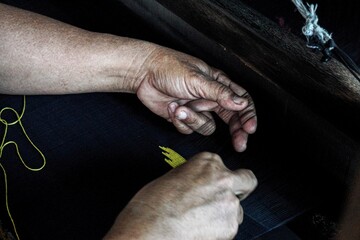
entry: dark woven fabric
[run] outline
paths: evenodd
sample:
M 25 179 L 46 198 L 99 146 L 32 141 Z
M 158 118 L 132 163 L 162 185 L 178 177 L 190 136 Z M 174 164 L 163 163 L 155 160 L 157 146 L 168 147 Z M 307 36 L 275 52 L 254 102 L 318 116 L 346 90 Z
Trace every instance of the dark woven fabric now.
M 262 92 L 252 92 L 259 116 L 259 128 L 256 134 L 250 137 L 247 152 L 237 153 L 233 151 L 227 127 L 223 123 L 218 123 L 218 130 L 210 138 L 194 134 L 186 136 L 178 133 L 170 124 L 148 111 L 133 95 L 121 94 L 90 94 L 59 96 L 29 96 L 23 123 L 29 135 L 34 142 L 46 155 L 48 163 L 43 171 L 34 173 L 25 169 L 18 160 L 13 147 L 7 148 L 1 160 L 8 173 L 10 207 L 21 238 L 27 240 L 100 239 L 110 227 L 116 216 L 136 192 L 145 184 L 172 169 L 163 160 L 159 145 L 170 147 L 187 158 L 201 151 L 211 151 L 219 154 L 231 170 L 242 167 L 252 169 L 258 178 L 259 186 L 249 198 L 242 202 L 246 216 L 235 239 L 242 240 L 255 239 L 286 223 L 310 208 L 321 199 L 321 190 L 325 190 L 328 185 L 324 172 L 316 170 L 315 161 L 323 155 L 311 157 L 312 148 L 307 141 L 312 135 L 306 128 L 300 128 L 285 106 L 281 105 Z M 161 44 L 169 44 L 164 37 L 157 37 L 152 29 L 135 20 L 133 15 L 121 9 L 116 1 L 44 1 L 0 0 L 4 2 L 35 11 L 90 30 L 108 32 L 155 41 Z M 23 156 L 30 165 L 37 166 L 41 163 L 38 155 L 26 141 L 19 128 L 15 126 L 10 129 L 8 139 L 18 142 Z M 5 210 L 3 177 L 0 173 L 0 217 L 6 230 L 12 229 Z M 22 106 L 22 97 L 1 95 L 0 100 L 0 107 L 12 106 L 20 110 Z M 112 2 L 107 7 L 99 3 Z
M 2 161 L 8 173 L 10 207 L 22 238 L 31 240 L 54 239 L 100 239 L 108 230 L 116 216 L 130 199 L 143 185 L 170 170 L 164 160 L 158 145 L 170 147 L 186 157 L 205 150 L 219 153 L 223 158 L 227 166 L 232 169 L 243 167 L 252 169 L 259 179 L 259 187 L 243 204 L 246 215 L 244 223 L 241 227 L 237 239 L 251 239 L 280 225 L 302 212 L 306 207 L 306 202 L 301 196 L 301 189 L 291 184 L 291 177 L 261 145 L 261 140 L 254 139 L 246 153 L 240 154 L 233 151 L 226 125 L 219 123 L 219 130 L 212 137 L 205 137 L 195 134 L 186 136 L 178 133 L 170 124 L 148 111 L 134 96 L 125 94 L 85 94 L 64 96 L 29 96 L 23 123 L 30 137 L 46 155 L 48 162 L 45 169 L 36 173 L 26 170 L 20 163 L 13 148 L 5 149 Z M 39 166 L 40 158 L 27 142 L 17 126 L 13 126 L 8 133 L 8 140 L 12 139 L 18 142 L 22 154 L 30 166 Z M 0 96 L 1 106 L 13 106 L 21 110 L 22 100 L 21 96 Z M 5 203 L 1 200 L 1 210 Z

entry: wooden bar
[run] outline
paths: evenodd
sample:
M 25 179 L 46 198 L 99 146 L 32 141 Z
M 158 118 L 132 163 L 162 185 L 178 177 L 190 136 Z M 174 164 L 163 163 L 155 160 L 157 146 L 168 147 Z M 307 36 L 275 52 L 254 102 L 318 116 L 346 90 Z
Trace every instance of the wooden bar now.
M 342 64 L 335 60 L 325 63 L 320 62 L 321 56 L 310 51 L 305 45 L 305 41 L 301 40 L 291 33 L 281 28 L 273 22 L 259 14 L 254 10 L 249 8 L 240 1 L 198 0 L 171 1 L 165 0 L 157 1 L 163 5 L 210 38 L 222 45 L 227 51 L 231 51 L 237 54 L 247 65 L 255 70 L 260 72 L 292 93 L 296 95 L 303 91 L 310 91 L 314 94 L 324 92 L 339 99 L 360 104 L 360 83 Z

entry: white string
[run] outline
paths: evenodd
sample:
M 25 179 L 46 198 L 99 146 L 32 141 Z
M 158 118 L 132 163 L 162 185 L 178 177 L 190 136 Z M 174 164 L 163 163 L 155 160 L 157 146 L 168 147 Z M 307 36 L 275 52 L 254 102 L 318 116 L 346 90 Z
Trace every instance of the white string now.
M 301 1 L 303 0 L 292 0 L 292 1 L 295 5 L 300 13 L 305 19 L 306 21 L 304 27 L 302 28 L 302 32 L 306 37 L 309 43 L 310 38 L 312 37 L 316 37 L 320 40 L 322 44 L 324 44 L 330 40 L 331 38 L 332 40 L 332 34 L 330 34 L 323 28 L 318 25 L 318 15 L 317 17 L 316 12 L 318 5 L 316 4 L 308 4 L 307 2 L 307 6 Z M 316 48 L 316 46 L 310 45 L 307 47 Z

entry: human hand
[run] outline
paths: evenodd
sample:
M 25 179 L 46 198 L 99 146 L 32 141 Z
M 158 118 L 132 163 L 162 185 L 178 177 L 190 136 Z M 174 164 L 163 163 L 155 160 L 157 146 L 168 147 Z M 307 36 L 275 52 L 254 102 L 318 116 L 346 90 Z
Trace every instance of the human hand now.
M 136 92 L 138 97 L 151 111 L 173 123 L 180 133 L 189 134 L 195 131 L 204 135 L 209 135 L 215 131 L 215 123 L 210 113 L 212 111 L 216 113 L 225 123 L 229 124 L 230 132 L 232 136 L 233 145 L 236 151 L 242 152 L 246 149 L 248 136 L 256 131 L 257 123 L 256 113 L 253 101 L 249 94 L 241 87 L 232 81 L 222 72 L 209 66 L 201 60 L 179 52 L 169 49 L 160 47 L 153 51 L 142 66 L 143 70 L 139 70 L 141 82 Z
M 173 123 L 180 132 L 188 134 L 194 131 L 204 135 L 210 135 L 215 129 L 215 124 L 210 112 L 215 111 L 225 122 L 229 124 L 234 146 L 237 151 L 245 151 L 248 135 L 255 132 L 257 123 L 255 109 L 252 100 L 245 90 L 230 80 L 220 71 L 210 67 L 200 60 L 182 53 L 147 42 L 106 34 L 86 31 L 43 16 L 0 4 L 0 41 L 3 46 L 0 50 L 0 55 L 8 61 L 3 61 L 0 67 L 0 74 L 3 78 L 0 82 L 0 93 L 26 95 L 37 94 L 67 94 L 97 92 L 123 92 L 136 93 L 139 98 L 151 111 Z M 50 36 L 54 41 L 48 41 Z
M 239 202 L 249 195 L 255 188 L 258 180 L 250 170 L 241 169 L 234 171 L 227 169 L 218 155 L 211 153 L 205 152 L 196 155 L 184 164 L 150 183 L 139 191 L 120 214 L 112 228 L 105 238 L 106 240 L 117 239 L 190 239 L 204 239 L 208 240 L 215 239 L 231 239 L 236 235 L 238 228 L 243 219 L 243 211 Z

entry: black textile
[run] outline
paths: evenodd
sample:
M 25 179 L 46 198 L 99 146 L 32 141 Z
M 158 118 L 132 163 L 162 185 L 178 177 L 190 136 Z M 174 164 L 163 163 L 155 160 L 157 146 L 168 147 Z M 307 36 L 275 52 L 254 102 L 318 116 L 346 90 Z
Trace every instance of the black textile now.
M 153 114 L 143 106 L 134 96 L 126 94 L 84 94 L 63 96 L 32 96 L 27 98 L 27 105 L 23 123 L 30 137 L 46 156 L 48 163 L 41 172 L 30 172 L 22 166 L 12 147 L 5 149 L 2 161 L 8 173 L 10 207 L 20 234 L 25 239 L 33 240 L 52 239 L 100 239 L 110 227 L 116 216 L 130 199 L 142 186 L 171 169 L 165 162 L 158 146 L 168 146 L 187 158 L 201 151 L 211 151 L 220 154 L 229 168 L 234 169 L 241 167 L 253 169 L 259 180 L 259 188 L 242 204 L 246 213 L 244 223 L 241 227 L 237 239 L 252 239 L 290 220 L 307 209 L 309 202 L 308 194 L 303 195 L 307 190 L 301 185 L 296 186 L 292 175 L 283 168 L 262 140 L 251 136 L 248 150 L 244 153 L 236 153 L 232 148 L 227 128 L 224 124 L 218 122 L 219 128 L 212 137 L 204 137 L 197 134 L 185 135 L 178 133 L 169 123 Z M 19 144 L 22 155 L 31 166 L 39 166 L 41 159 L 29 145 L 17 126 L 12 126 L 8 134 L 8 140 L 13 139 Z M 22 100 L 21 96 L 0 96 L 1 106 L 13 106 L 21 110 Z M 1 201 L 2 219 L 6 219 L 3 199 L 3 195 Z
M 299 129 L 295 122 L 288 122 L 289 117 L 286 107 L 281 107 L 268 96 L 261 93 L 254 93 L 259 119 L 259 127 L 257 133 L 249 138 L 248 150 L 244 153 L 237 153 L 233 151 L 227 127 L 218 121 L 218 129 L 214 135 L 207 137 L 194 134 L 188 136 L 177 133 L 173 126 L 149 111 L 132 95 L 124 94 L 90 94 L 59 96 L 29 96 L 23 123 L 29 135 L 34 142 L 44 153 L 48 161 L 47 167 L 38 173 L 30 172 L 21 165 L 12 147 L 6 149 L 1 161 L 6 168 L 9 179 L 9 198 L 10 208 L 22 239 L 30 240 L 67 239 L 99 239 L 107 232 L 116 216 L 136 192 L 145 184 L 172 169 L 163 160 L 159 145 L 170 147 L 185 157 L 189 157 L 201 151 L 210 151 L 218 153 L 224 160 L 227 166 L 232 169 L 243 167 L 252 169 L 258 178 L 259 186 L 253 194 L 242 203 L 245 211 L 245 218 L 236 239 L 242 240 L 253 239 L 289 221 L 315 205 L 322 199 L 322 192 L 329 184 L 324 172 L 317 173 L 310 157 L 303 163 L 307 145 L 306 138 L 311 135 L 304 129 Z M 94 31 L 106 32 L 149 40 L 172 47 L 164 36 L 158 36 L 154 31 L 121 7 L 117 1 L 82 1 L 0 0 L 3 2 L 25 8 Z M 8 137 L 19 143 L 23 156 L 36 166 L 41 160 L 28 144 L 18 127 L 11 127 Z M 2 174 L 0 173 L 0 218 L 8 230 L 12 228 L 5 210 Z M 12 96 L 0 95 L 0 107 L 11 106 L 21 109 L 22 101 L 21 96 Z M 298 139 L 294 137 L 294 133 L 303 132 L 305 137 Z

